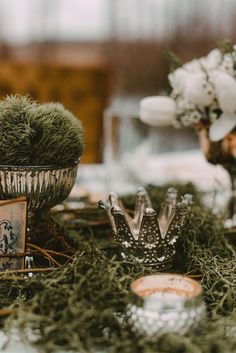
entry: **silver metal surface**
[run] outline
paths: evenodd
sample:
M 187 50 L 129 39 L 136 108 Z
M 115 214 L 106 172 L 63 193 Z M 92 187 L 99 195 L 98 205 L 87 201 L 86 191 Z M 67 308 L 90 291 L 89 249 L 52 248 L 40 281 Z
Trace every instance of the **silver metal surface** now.
M 132 283 L 131 288 L 133 296 L 133 301 L 127 306 L 126 316 L 128 323 L 132 326 L 133 330 L 142 334 L 151 336 L 155 335 L 159 335 L 167 333 L 177 333 L 183 335 L 198 328 L 199 324 L 204 318 L 206 314 L 206 310 L 205 305 L 202 299 L 202 289 L 200 284 L 194 280 L 180 275 L 170 274 L 159 274 L 142 277 Z
M 26 196 L 28 203 L 28 212 L 33 213 L 36 211 L 43 209 L 48 209 L 63 201 L 69 194 L 75 182 L 78 167 L 78 163 L 68 167 L 48 166 L 14 166 L 0 165 L 0 200 L 16 198 L 20 196 Z
M 181 202 L 177 203 L 177 190 L 173 188 L 169 188 L 167 192 L 165 201 L 160 211 L 158 216 L 152 207 L 149 197 L 145 189 L 141 188 L 137 193 L 135 210 L 133 218 L 130 217 L 115 193 L 110 193 L 109 198 L 107 202 L 100 201 L 99 206 L 107 211 L 113 230 L 115 241 L 121 244 L 121 255 L 125 260 L 133 262 L 137 261 L 145 265 L 154 267 L 158 269 L 162 269 L 170 267 L 176 251 L 176 243 L 181 235 L 183 226 L 187 216 L 192 199 L 192 195 L 187 194 L 183 196 Z

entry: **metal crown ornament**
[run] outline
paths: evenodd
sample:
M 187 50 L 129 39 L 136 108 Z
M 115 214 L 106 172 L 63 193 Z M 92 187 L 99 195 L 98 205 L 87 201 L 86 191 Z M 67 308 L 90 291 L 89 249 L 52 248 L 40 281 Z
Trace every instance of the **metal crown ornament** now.
M 121 255 L 124 260 L 133 262 L 137 261 L 147 266 L 152 266 L 158 269 L 163 269 L 170 266 L 174 257 L 176 250 L 176 243 L 180 236 L 188 214 L 189 206 L 192 202 L 192 195 L 188 194 L 184 195 L 179 203 L 177 201 L 177 190 L 171 186 L 168 190 L 163 204 L 158 215 L 152 207 L 150 199 L 147 192 L 144 188 L 140 188 L 137 193 L 135 209 L 133 218 L 131 218 L 119 199 L 115 193 L 110 193 L 107 202 L 99 201 L 99 207 L 105 209 L 109 217 L 112 227 L 115 241 L 121 244 Z

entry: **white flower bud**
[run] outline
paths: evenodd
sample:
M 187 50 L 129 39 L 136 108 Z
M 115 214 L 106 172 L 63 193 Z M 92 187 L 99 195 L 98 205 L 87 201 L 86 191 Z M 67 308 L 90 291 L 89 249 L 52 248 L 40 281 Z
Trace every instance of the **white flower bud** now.
M 140 119 L 144 122 L 156 126 L 165 126 L 172 125 L 174 118 L 175 120 L 176 108 L 176 103 L 172 98 L 163 96 L 154 96 L 150 97 L 146 97 L 140 101 Z

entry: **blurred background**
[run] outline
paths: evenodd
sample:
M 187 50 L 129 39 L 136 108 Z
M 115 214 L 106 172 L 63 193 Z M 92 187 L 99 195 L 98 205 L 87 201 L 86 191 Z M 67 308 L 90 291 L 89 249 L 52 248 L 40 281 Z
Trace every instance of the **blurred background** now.
M 118 171 L 112 167 L 111 161 L 122 159 L 122 171 L 134 175 L 151 150 L 164 153 L 166 162 L 169 157 L 165 153 L 182 150 L 192 150 L 198 147 L 197 139 L 193 132 L 158 131 L 143 124 L 138 120 L 138 104 L 141 97 L 169 92 L 167 76 L 169 69 L 169 65 L 165 52 L 171 49 L 185 61 L 204 55 L 216 46 L 219 39 L 228 38 L 235 40 L 236 0 L 59 0 L 0 0 L 0 97 L 13 93 L 30 94 L 41 102 L 50 101 L 59 101 L 80 118 L 85 126 L 87 146 L 83 163 L 108 163 L 116 178 Z M 152 179 L 158 174 L 169 175 L 174 173 L 167 170 L 162 166 L 157 173 L 152 172 Z M 168 162 L 172 167 L 178 161 L 178 168 L 182 169 L 180 161 L 176 156 Z M 148 139 L 150 143 L 148 149 L 144 142 Z M 145 180 L 146 171 L 142 170 L 142 176 Z M 189 172 L 189 165 L 184 173 Z M 151 161 L 150 166 L 156 163 Z

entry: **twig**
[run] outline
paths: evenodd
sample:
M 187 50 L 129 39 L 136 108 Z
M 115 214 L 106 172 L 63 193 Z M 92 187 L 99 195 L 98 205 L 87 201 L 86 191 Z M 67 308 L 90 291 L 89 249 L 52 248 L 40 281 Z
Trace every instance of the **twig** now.
M 15 270 L 6 270 L 6 272 L 0 272 L 0 278 L 4 278 L 7 274 L 16 274 L 31 273 L 49 272 L 55 270 L 59 269 L 58 268 L 52 267 L 48 268 L 33 268 L 29 269 Z
M 193 272 L 193 274 L 197 274 L 195 273 L 199 271 L 197 269 L 193 269 L 189 271 L 184 274 L 184 276 L 190 276 Z
M 5 276 L 7 277 L 3 277 L 1 278 L 0 276 L 0 282 L 1 280 L 8 281 L 24 281 L 26 280 L 22 277 L 18 276 Z
M 0 258 L 16 258 L 28 256 L 32 256 L 34 254 L 32 253 L 27 251 L 27 252 L 20 253 L 10 254 L 0 254 Z
M 47 249 L 48 254 L 49 253 L 53 253 L 52 254 L 64 257 L 70 260 L 73 260 L 73 257 L 65 254 L 63 253 L 62 253 L 52 250 Z
M 16 313 L 16 310 L 8 309 L 0 309 L 0 316 L 5 316 Z
M 17 198 L 16 199 L 6 200 L 1 200 L 0 202 L 0 206 L 4 206 L 12 204 L 19 202 L 25 201 L 27 200 L 26 197 L 22 197 L 24 196 Z
M 46 249 L 43 249 L 36 245 L 29 243 L 27 245 L 32 248 L 40 252 L 46 257 L 52 261 L 53 263 L 59 267 L 62 265 L 49 254 L 48 253 Z

